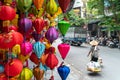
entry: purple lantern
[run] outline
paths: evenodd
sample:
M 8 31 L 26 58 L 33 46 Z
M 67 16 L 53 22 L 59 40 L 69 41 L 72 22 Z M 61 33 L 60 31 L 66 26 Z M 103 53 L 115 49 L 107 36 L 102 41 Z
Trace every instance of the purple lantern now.
M 41 39 L 43 35 L 42 34 L 38 34 L 35 30 L 33 33 L 32 31 L 32 35 L 35 40 L 35 41 L 39 41 L 40 39 L 40 37 Z
M 58 33 L 55 27 L 50 27 L 47 31 L 45 35 L 45 37 L 50 41 L 51 45 L 55 39 L 56 40 L 58 37 Z
M 32 29 L 32 21 L 30 19 L 26 18 L 22 18 L 19 20 L 18 27 L 19 25 L 19 30 L 22 34 L 26 33 Z

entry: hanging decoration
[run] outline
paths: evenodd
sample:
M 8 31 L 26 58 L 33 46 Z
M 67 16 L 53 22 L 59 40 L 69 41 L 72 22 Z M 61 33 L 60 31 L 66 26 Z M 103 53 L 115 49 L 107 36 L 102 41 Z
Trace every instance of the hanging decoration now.
M 7 76 L 16 76 L 21 73 L 22 69 L 23 69 L 23 65 L 21 61 L 18 59 L 14 59 L 10 60 L 6 65 L 5 63 L 5 72 Z
M 70 23 L 66 21 L 59 21 L 58 24 L 58 28 L 62 35 L 63 35 L 64 37 L 67 32 L 70 26 Z
M 63 13 L 65 13 L 69 7 L 71 0 L 58 0 L 59 5 L 61 8 Z
M 48 42 L 49 40 L 51 44 L 54 43 L 52 42 L 58 38 L 58 33 L 55 27 L 50 27 L 47 31 L 45 35 L 46 39 L 48 39 Z
M 33 25 L 37 33 L 40 34 L 43 29 L 45 25 L 45 23 L 43 19 L 41 18 L 37 18 L 33 21 Z
M 45 45 L 42 43 L 38 41 L 39 42 L 37 42 L 33 44 L 33 49 L 37 57 L 37 58 L 41 58 L 42 55 L 45 49 Z
M 64 65 L 60 65 L 57 69 L 58 72 L 62 80 L 66 80 L 70 72 L 70 68 Z
M 30 8 L 32 4 L 32 0 L 16 0 L 17 6 L 17 7 L 20 11 L 22 13 L 26 13 Z
M 40 69 L 39 66 L 37 66 L 33 68 L 33 74 L 36 79 L 37 80 L 42 80 L 44 75 L 45 71 Z
M 0 20 L 13 20 L 15 18 L 16 14 L 15 10 L 10 6 L 6 5 L 2 5 L 1 7 L 0 5 Z
M 56 0 L 0 0 L 0 80 L 30 80 L 34 78 L 37 80 L 41 80 L 44 79 L 45 73 L 47 70 L 51 70 L 51 75 L 50 80 L 54 80 L 54 76 L 53 72 L 54 70 L 58 65 L 59 60 L 58 60 L 56 55 L 55 48 L 52 44 L 58 39 L 59 34 L 56 26 L 57 26 L 58 23 L 58 28 L 60 32 L 63 36 L 64 37 L 66 33 L 70 26 L 70 23 L 64 20 L 64 21 L 56 22 L 58 15 L 60 15 L 63 11 L 63 15 L 71 9 L 71 6 L 74 0 L 58 0 L 56 3 Z M 63 60 L 65 59 L 69 51 L 70 47 L 69 45 L 62 43 L 58 45 L 58 49 Z M 58 72 L 60 75 L 62 80 L 66 79 L 70 71 L 68 67 L 62 64 L 65 62 L 62 62 L 60 67 L 58 67 Z M 29 65 L 34 65 L 34 67 L 30 68 L 31 66 L 27 65 L 31 62 L 33 62 L 34 63 Z
M 30 68 L 25 67 L 24 69 L 23 67 L 22 73 L 21 71 L 19 79 L 22 80 L 31 80 L 31 79 L 33 75 L 32 70 L 28 69 Z
M 62 43 L 58 45 L 58 49 L 63 60 L 65 59 L 70 49 L 70 45 L 63 43 Z

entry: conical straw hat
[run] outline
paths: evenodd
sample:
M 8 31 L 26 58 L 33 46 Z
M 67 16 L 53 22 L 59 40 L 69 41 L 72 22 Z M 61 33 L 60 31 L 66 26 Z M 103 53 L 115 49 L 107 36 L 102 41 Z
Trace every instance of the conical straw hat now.
M 98 42 L 95 40 L 94 40 L 89 43 L 92 45 L 98 45 Z

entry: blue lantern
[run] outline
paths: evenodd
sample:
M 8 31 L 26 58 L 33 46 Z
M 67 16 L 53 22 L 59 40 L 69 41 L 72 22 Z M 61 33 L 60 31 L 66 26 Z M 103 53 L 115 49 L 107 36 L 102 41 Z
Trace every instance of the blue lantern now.
M 62 80 L 66 80 L 67 77 L 70 72 L 70 68 L 64 65 L 62 65 L 58 67 L 57 70 Z

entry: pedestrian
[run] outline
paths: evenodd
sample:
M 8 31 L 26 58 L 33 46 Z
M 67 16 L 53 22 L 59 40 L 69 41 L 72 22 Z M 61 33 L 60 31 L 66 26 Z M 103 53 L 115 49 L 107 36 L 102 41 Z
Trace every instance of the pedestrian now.
M 89 61 L 92 61 L 97 62 L 99 57 L 99 53 L 98 50 L 99 52 L 98 43 L 96 40 L 94 40 L 90 42 L 91 46 L 90 51 L 89 51 L 87 56 L 91 56 L 91 60 Z

